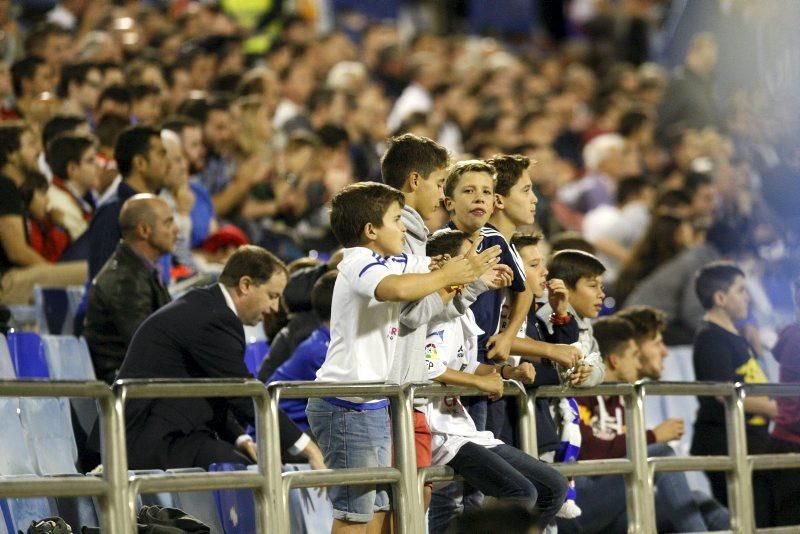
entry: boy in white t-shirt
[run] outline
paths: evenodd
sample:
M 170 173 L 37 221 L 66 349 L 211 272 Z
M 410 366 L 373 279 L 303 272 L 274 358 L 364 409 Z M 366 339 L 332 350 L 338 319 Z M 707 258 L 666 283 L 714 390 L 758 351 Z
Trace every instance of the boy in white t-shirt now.
M 344 249 L 332 298 L 331 339 L 325 361 L 316 376 L 318 382 L 350 382 L 383 383 L 387 380 L 395 355 L 401 305 L 435 292 L 471 283 L 498 261 L 485 255 L 479 265 L 462 257 L 451 259 L 434 271 L 429 271 L 430 258 L 403 254 L 405 228 L 400 218 L 405 198 L 401 192 L 384 184 L 364 182 L 346 187 L 332 199 L 331 228 Z M 351 397 L 341 398 L 310 399 L 307 408 L 309 423 L 325 456 L 329 468 L 389 467 L 391 460 L 390 422 L 387 399 L 370 400 Z M 363 486 L 331 487 L 328 493 L 334 508 L 333 532 L 377 532 L 389 528 L 388 513 L 390 506 L 387 487 Z
M 432 435 L 432 465 L 449 465 L 476 489 L 489 496 L 516 500 L 529 507 L 537 506 L 541 513 L 542 526 L 556 515 L 567 496 L 567 480 L 550 466 L 495 438 L 491 431 L 478 431 L 472 419 L 458 397 L 446 397 L 429 402 L 427 416 Z M 462 317 L 430 326 L 425 350 L 428 378 L 447 384 L 471 386 L 490 393 L 490 398 L 500 398 L 503 390 L 503 379 L 513 379 L 532 384 L 535 372 L 532 365 L 526 362 L 518 366 L 507 365 L 497 366 L 478 363 L 478 336 L 481 332 L 470 309 Z M 428 255 L 450 254 L 456 256 L 469 246 L 468 235 L 459 231 L 441 231 L 428 242 Z

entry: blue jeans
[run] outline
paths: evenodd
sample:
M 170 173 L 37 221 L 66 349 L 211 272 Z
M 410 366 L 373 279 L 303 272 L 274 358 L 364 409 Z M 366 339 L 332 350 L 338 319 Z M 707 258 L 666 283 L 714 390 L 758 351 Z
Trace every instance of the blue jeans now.
M 546 524 L 558 511 L 566 498 L 567 482 L 565 478 L 550 466 L 511 446 L 504 445 L 488 448 L 472 443 L 466 443 L 448 464 L 472 486 L 484 494 L 497 498 L 516 500 L 525 506 L 538 508 L 541 513 L 542 524 Z M 449 497 L 450 502 L 432 498 L 430 521 L 431 532 L 442 532 L 458 510 L 452 506 L 456 485 L 446 487 L 447 493 L 438 497 Z M 442 510 L 434 511 L 434 504 L 444 504 L 451 514 L 441 514 Z
M 311 398 L 308 403 L 306 411 L 310 426 L 324 455 L 326 466 L 331 469 L 373 467 L 389 467 L 391 463 L 391 440 L 388 407 L 371 410 L 356 410 L 334 405 L 322 399 Z M 374 512 L 390 510 L 390 489 L 388 485 L 371 485 L 337 486 L 328 488 L 328 495 L 333 505 L 333 518 L 341 520 L 366 523 L 371 520 Z
M 680 472 L 657 472 L 654 477 L 656 518 L 659 532 L 702 532 L 712 530 L 725 530 L 729 528 L 729 515 L 728 510 L 707 495 L 690 490 L 684 474 Z M 622 475 L 610 475 L 598 477 L 576 477 L 576 502 L 582 510 L 582 514 L 575 521 L 579 526 L 581 532 L 596 533 L 627 532 L 625 483 Z M 674 450 L 666 444 L 651 444 L 648 448 L 648 456 L 653 457 L 674 456 Z M 558 529 L 562 530 L 560 520 Z

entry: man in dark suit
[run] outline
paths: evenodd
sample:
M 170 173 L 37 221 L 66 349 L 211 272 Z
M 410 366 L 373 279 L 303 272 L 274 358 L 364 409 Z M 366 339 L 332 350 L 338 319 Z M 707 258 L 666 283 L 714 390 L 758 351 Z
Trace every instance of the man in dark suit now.
M 217 285 L 192 291 L 151 315 L 135 333 L 118 376 L 119 379 L 146 378 L 188 379 L 193 378 L 251 378 L 244 362 L 245 341 L 243 324 L 255 325 L 267 314 L 275 312 L 287 280 L 287 271 L 283 263 L 263 248 L 247 245 L 234 253 L 225 265 Z M 241 425 L 254 422 L 254 407 L 250 398 L 179 399 L 178 398 L 133 399 L 125 406 L 129 468 L 134 469 L 162 469 L 184 467 L 208 467 L 211 463 L 228 462 L 250 463 L 256 459 L 256 447 Z M 281 445 L 284 450 L 305 455 L 313 467 L 323 467 L 322 455 L 316 445 L 281 413 Z

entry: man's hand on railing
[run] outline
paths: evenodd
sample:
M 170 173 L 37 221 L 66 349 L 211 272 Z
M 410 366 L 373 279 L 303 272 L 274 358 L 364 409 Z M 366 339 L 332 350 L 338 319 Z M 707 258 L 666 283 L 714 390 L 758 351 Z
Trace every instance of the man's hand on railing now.
M 237 444 L 237 449 L 255 462 L 257 461 L 257 448 L 256 443 L 251 439 L 243 440 Z
M 666 443 L 681 438 L 684 432 L 684 421 L 680 418 L 669 418 L 654 428 L 653 433 L 655 434 L 656 442 L 661 443 Z
M 580 349 L 572 345 L 562 344 L 549 344 L 550 354 L 545 356 L 549 359 L 568 369 L 577 366 L 580 360 L 583 356 Z
M 531 363 L 527 362 L 523 362 L 517 366 L 506 366 L 511 369 L 505 373 L 507 379 L 517 380 L 524 384 L 530 384 L 534 381 L 536 373 L 535 369 Z

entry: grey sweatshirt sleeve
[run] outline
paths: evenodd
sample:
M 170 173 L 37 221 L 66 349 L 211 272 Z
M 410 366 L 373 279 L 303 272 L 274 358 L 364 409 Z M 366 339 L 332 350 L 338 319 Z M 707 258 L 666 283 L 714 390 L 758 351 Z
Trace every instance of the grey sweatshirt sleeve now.
M 416 301 L 406 303 L 401 309 L 399 320 L 402 325 L 412 330 L 425 326 L 435 317 L 441 314 L 446 307 L 438 293 L 433 293 L 423 298 Z
M 477 300 L 478 296 L 489 289 L 487 285 L 482 280 L 478 279 L 470 285 L 465 287 L 460 295 L 456 295 L 433 319 L 437 322 L 446 322 L 465 314 L 468 308 Z

